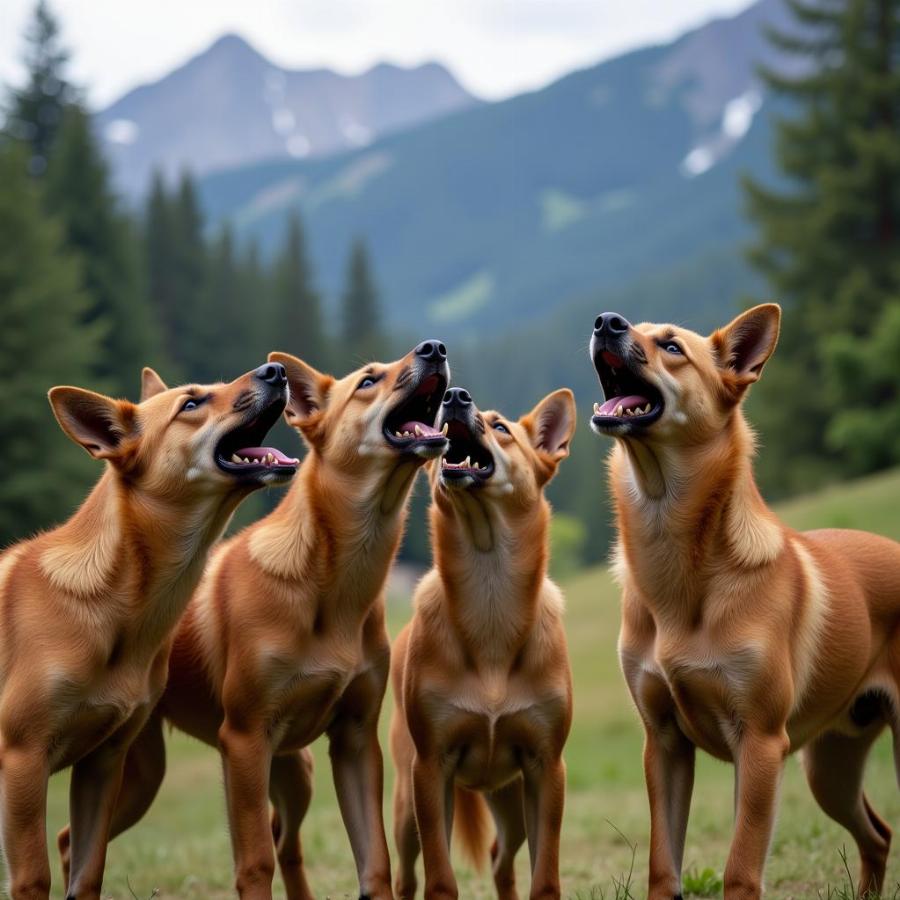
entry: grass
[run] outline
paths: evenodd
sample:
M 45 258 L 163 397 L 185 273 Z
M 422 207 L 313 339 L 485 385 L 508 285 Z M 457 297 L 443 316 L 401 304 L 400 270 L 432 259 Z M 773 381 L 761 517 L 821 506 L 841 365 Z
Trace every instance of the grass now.
M 573 900 L 623 900 L 645 896 L 648 819 L 640 759 L 642 737 L 619 671 L 615 651 L 619 607 L 617 591 L 604 569 L 593 569 L 566 581 L 567 622 L 576 689 L 575 719 L 566 754 L 569 786 L 562 849 L 564 895 Z M 142 823 L 110 845 L 104 895 L 123 900 L 152 897 L 215 900 L 231 896 L 232 874 L 217 753 L 175 732 L 168 743 L 169 771 L 158 800 Z M 857 877 L 857 855 L 849 835 L 820 812 L 809 794 L 797 758 L 788 761 L 780 805 L 780 815 L 767 873 L 768 897 L 841 899 L 853 896 L 850 880 Z M 730 840 L 732 820 L 732 768 L 700 754 L 685 860 L 687 896 L 721 896 L 721 879 Z M 796 527 L 831 525 L 869 528 L 900 539 L 900 471 L 791 502 L 780 511 Z M 303 833 L 312 886 L 318 897 L 355 898 L 355 869 L 334 799 L 324 746 L 316 744 L 316 793 Z M 900 826 L 900 793 L 897 789 L 890 744 L 884 738 L 876 744 L 868 770 L 867 790 L 875 805 L 888 821 Z M 49 804 L 50 839 L 66 821 L 67 774 L 52 779 Z M 459 864 L 460 896 L 468 900 L 492 896 L 489 877 L 477 875 Z M 900 859 L 895 849 L 890 860 L 888 897 L 900 898 Z M 408 598 L 391 604 L 390 626 L 394 634 L 408 616 Z M 519 860 L 521 884 L 527 886 L 527 852 Z M 388 763 L 385 811 L 389 818 L 391 771 Z

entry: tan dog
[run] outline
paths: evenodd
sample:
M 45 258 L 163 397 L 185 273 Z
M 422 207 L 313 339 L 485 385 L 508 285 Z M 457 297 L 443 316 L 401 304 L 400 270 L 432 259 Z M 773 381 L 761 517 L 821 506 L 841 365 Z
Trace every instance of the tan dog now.
M 78 511 L 66 524 L 9 548 L 0 558 L 0 759 L 3 841 L 12 898 L 46 898 L 50 891 L 50 873 L 45 832 L 47 780 L 51 773 L 71 765 L 71 848 L 64 847 L 71 866 L 66 895 L 71 898 L 97 898 L 101 887 L 109 826 L 127 748 L 163 691 L 171 632 L 202 572 L 208 548 L 221 534 L 239 501 L 261 485 L 284 481 L 294 474 L 297 465 L 269 448 L 253 448 L 282 414 L 288 392 L 282 366 L 270 363 L 226 385 L 167 388 L 152 370 L 143 370 L 145 400 L 137 405 L 68 386 L 50 390 L 51 406 L 64 431 L 95 458 L 107 461 L 104 474 Z M 229 460 L 237 453 L 273 461 L 235 464 Z
M 487 851 L 486 798 L 498 835 L 492 851 L 495 884 L 500 898 L 515 899 L 514 857 L 527 835 L 532 865 L 531 898 L 559 898 L 558 856 L 565 787 L 562 753 L 572 716 L 571 679 L 562 620 L 563 602 L 558 588 L 547 578 L 549 507 L 542 490 L 567 452 L 576 421 L 574 398 L 568 389 L 552 393 L 516 423 L 495 412 L 479 413 L 466 392 L 456 387 L 447 393 L 438 422 L 449 427 L 450 446 L 440 465 L 433 464 L 431 520 L 435 565 L 416 589 L 414 618 L 398 637 L 393 650 L 392 681 L 397 705 L 391 728 L 391 747 L 397 775 L 394 797 L 395 836 L 400 859 L 395 892 L 403 899 L 416 894 L 415 862 L 422 842 L 427 898 L 456 898 L 457 888 L 449 857 L 449 839 L 455 811 L 461 838 L 476 861 Z
M 154 716 L 131 749 L 128 760 L 134 775 L 123 787 L 113 834 L 137 821 L 151 804 L 164 774 L 163 718 L 221 751 L 238 892 L 244 898 L 270 898 L 274 871 L 273 836 L 288 898 L 311 898 L 302 861 L 299 830 L 311 797 L 311 756 L 306 746 L 327 732 L 338 800 L 350 839 L 364 898 L 390 898 L 390 868 L 382 817 L 382 759 L 376 728 L 389 670 L 389 645 L 384 622 L 384 587 L 403 532 L 410 486 L 424 461 L 442 453 L 448 441 L 433 425 L 449 376 L 445 347 L 438 341 L 425 341 L 395 364 L 372 364 L 337 381 L 287 354 L 271 353 L 270 359 L 286 367 L 291 395 L 285 415 L 310 446 L 294 485 L 274 512 L 224 543 L 214 556 L 178 630 L 171 659 L 168 688 Z M 270 823 L 267 798 L 275 805 Z
M 646 730 L 644 763 L 651 810 L 650 900 L 680 896 L 682 859 L 693 779 L 695 746 L 736 765 L 736 831 L 724 874 L 727 900 L 759 897 L 776 814 L 778 785 L 786 755 L 802 746 L 809 785 L 823 810 L 852 833 L 862 857 L 859 893 L 882 887 L 891 833 L 862 792 L 863 766 L 871 744 L 887 723 L 898 747 L 900 647 L 900 543 L 862 532 L 831 530 L 798 533 L 781 524 L 760 497 L 752 475 L 753 437 L 741 410 L 741 401 L 777 345 L 781 309 L 772 303 L 751 309 L 708 338 L 672 325 L 632 325 L 613 312 L 599 316 L 590 351 L 607 399 L 594 407 L 593 430 L 617 438 L 609 469 L 620 531 L 615 567 L 623 586 L 623 619 L 619 646 L 622 668 Z

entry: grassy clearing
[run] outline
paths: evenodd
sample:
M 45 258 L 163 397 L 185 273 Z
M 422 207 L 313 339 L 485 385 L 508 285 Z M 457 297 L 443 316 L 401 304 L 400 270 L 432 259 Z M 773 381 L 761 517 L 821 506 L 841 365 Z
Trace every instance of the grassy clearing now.
M 576 686 L 576 716 L 567 751 L 569 786 L 562 853 L 564 893 L 573 900 L 636 898 L 645 896 L 648 822 L 641 768 L 641 734 L 616 663 L 615 646 L 618 623 L 618 595 L 605 570 L 596 568 L 566 583 L 568 632 Z M 217 753 L 174 733 L 169 742 L 169 771 L 158 801 L 144 821 L 110 846 L 105 895 L 123 900 L 151 897 L 213 900 L 230 896 L 231 866 Z M 782 792 L 781 812 L 768 869 L 769 897 L 838 900 L 851 896 L 841 849 L 846 846 L 849 875 L 857 877 L 856 850 L 846 833 L 820 813 L 806 787 L 798 759 L 789 760 Z M 721 896 L 721 875 L 728 849 L 732 816 L 732 768 L 700 755 L 685 862 L 690 896 Z M 831 490 L 784 506 L 781 513 L 796 527 L 834 526 L 865 527 L 900 538 L 900 472 Z M 317 765 L 315 798 L 304 830 L 306 855 L 316 896 L 336 898 L 356 897 L 353 862 L 336 806 L 323 745 L 315 746 Z M 889 742 L 883 738 L 874 749 L 867 780 L 869 796 L 888 821 L 900 826 L 900 803 Z M 57 830 L 66 820 L 67 775 L 53 778 L 50 795 L 51 847 Z M 489 879 L 459 866 L 462 898 L 491 897 Z M 900 857 L 895 849 L 890 860 L 888 897 L 900 896 Z M 408 616 L 408 600 L 399 600 L 391 608 L 391 627 L 394 633 Z M 527 885 L 527 853 L 519 860 L 522 884 Z M 388 765 L 388 791 L 393 776 Z

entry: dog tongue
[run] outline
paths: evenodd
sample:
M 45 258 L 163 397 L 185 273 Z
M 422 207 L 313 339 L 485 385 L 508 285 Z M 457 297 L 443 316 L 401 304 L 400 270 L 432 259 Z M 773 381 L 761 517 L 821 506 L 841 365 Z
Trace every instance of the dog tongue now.
M 617 407 L 621 405 L 624 410 L 637 407 L 643 408 L 649 402 L 646 398 L 639 395 L 628 395 L 630 396 L 614 397 L 607 400 L 600 406 L 597 415 L 613 415 Z
M 275 464 L 282 465 L 297 465 L 300 460 L 288 456 L 276 448 L 270 447 L 247 447 L 235 452 L 240 457 L 265 462 L 270 454 L 273 458 Z
M 410 421 L 401 426 L 401 432 L 408 432 L 419 437 L 430 437 L 441 436 L 441 432 L 433 427 L 424 423 L 415 421 Z M 417 435 L 416 428 L 420 429 Z

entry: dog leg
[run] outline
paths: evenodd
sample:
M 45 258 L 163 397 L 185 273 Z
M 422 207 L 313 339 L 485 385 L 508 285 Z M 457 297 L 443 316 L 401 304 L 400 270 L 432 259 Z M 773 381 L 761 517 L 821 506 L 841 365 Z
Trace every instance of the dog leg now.
M 411 900 L 415 897 L 417 885 L 415 866 L 421 849 L 415 816 L 412 780 L 412 765 L 411 754 L 404 753 L 399 757 L 396 751 L 396 741 L 394 741 L 395 775 L 393 802 L 394 834 L 398 857 L 398 869 L 395 881 L 395 891 L 399 900 Z M 412 743 L 407 734 L 406 740 Z
M 269 785 L 269 792 L 274 808 L 272 816 L 272 830 L 278 862 L 288 900 L 314 900 L 307 881 L 304 868 L 300 836 L 300 828 L 309 806 L 312 795 L 313 758 L 308 748 L 288 754 L 273 757 Z
M 165 772 L 165 747 L 162 715 L 154 713 L 129 748 L 125 758 L 123 778 L 109 830 L 110 841 L 139 821 L 150 807 L 157 794 Z M 66 825 L 59 833 L 57 841 L 63 871 L 64 883 L 67 889 L 70 881 L 71 855 L 71 825 Z
M 453 810 L 453 772 L 444 772 L 437 758 L 424 758 L 416 754 L 412 769 L 415 814 L 422 850 L 425 874 L 425 900 L 457 900 L 458 890 L 450 859 L 450 839 L 452 832 Z
M 0 795 L 2 799 L 0 817 L 8 881 L 9 896 L 14 900 L 44 900 L 49 897 L 51 877 L 46 838 L 46 803 L 49 769 L 43 749 L 7 746 L 0 756 Z
M 556 900 L 560 897 L 559 866 L 559 846 L 565 795 L 565 766 L 561 757 L 524 767 L 524 806 L 526 827 L 532 866 L 531 900 Z
M 386 652 L 382 664 L 377 664 L 350 683 L 342 697 L 340 712 L 328 730 L 329 750 L 338 802 L 350 841 L 359 876 L 361 896 L 372 899 L 392 897 L 390 863 L 383 821 L 383 760 L 377 732 L 379 713 L 387 682 L 389 660 Z
M 870 748 L 881 728 L 869 728 L 860 736 L 826 733 L 803 749 L 804 768 L 813 794 L 823 811 L 849 831 L 856 841 L 861 859 L 861 869 L 858 888 L 860 898 L 869 892 L 881 893 L 891 838 L 891 830 L 872 809 L 862 789 L 864 766 Z
M 486 799 L 496 826 L 497 838 L 491 852 L 494 882 L 499 900 L 518 900 L 518 894 L 516 889 L 514 864 L 516 854 L 526 839 L 526 833 L 524 813 L 524 786 L 522 778 L 518 778 L 494 792 L 486 794 Z
M 789 741 L 785 732 L 762 734 L 748 730 L 741 738 L 735 760 L 738 783 L 735 833 L 725 870 L 724 885 L 724 900 L 756 900 L 761 897 L 764 867 L 775 823 L 778 792 L 785 757 L 789 749 Z
M 219 741 L 222 757 L 229 822 L 235 866 L 235 885 L 239 896 L 245 900 L 271 900 L 275 864 L 271 826 L 268 813 L 267 792 L 272 758 L 270 746 L 262 723 L 236 725 L 227 717 L 219 731 Z

